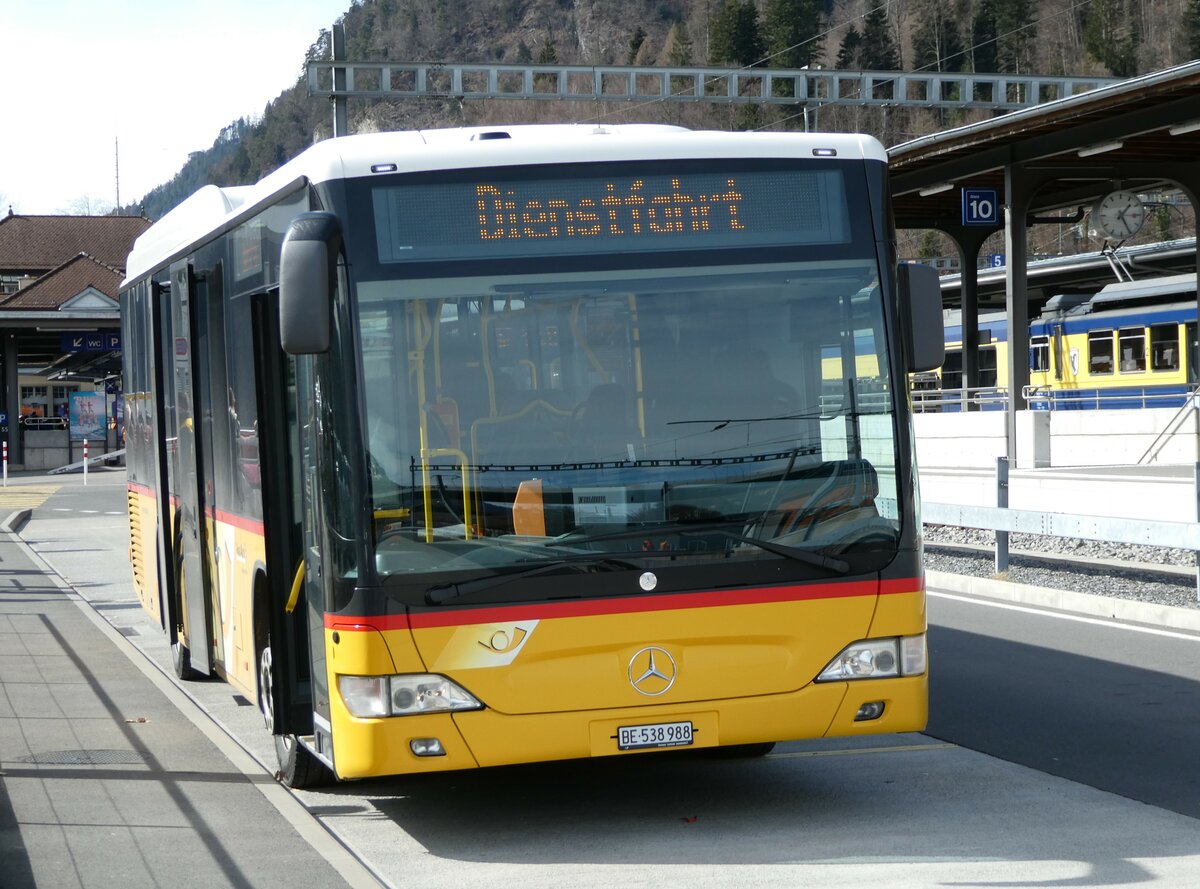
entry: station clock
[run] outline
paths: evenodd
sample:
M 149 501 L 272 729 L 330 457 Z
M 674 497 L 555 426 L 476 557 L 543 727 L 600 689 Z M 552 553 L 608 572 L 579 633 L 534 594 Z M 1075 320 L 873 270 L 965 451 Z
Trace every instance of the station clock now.
M 1126 239 L 1136 234 L 1142 227 L 1146 218 L 1146 210 L 1140 198 L 1133 192 L 1119 188 L 1105 195 L 1093 208 L 1093 215 L 1096 225 L 1106 236 L 1116 239 Z

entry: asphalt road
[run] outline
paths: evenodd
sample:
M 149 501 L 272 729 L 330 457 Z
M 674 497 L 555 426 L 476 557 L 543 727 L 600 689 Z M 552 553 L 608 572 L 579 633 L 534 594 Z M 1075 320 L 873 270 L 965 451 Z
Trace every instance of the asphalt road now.
M 1183 815 L 1188 789 L 1173 794 L 1162 773 L 1177 769 L 1189 744 L 1194 752 L 1197 641 L 1133 633 L 932 597 L 932 734 L 781 744 L 769 758 L 745 761 L 667 754 L 343 783 L 328 789 L 297 794 L 312 815 L 389 885 L 433 889 L 511 883 L 530 889 L 588 886 L 708 887 L 854 887 L 885 885 L 897 889 L 951 885 L 1200 886 L 1200 856 L 1196 818 Z M 168 671 L 169 655 L 162 634 L 134 603 L 125 559 L 124 478 L 116 473 L 83 492 L 76 478 L 38 505 L 22 537 L 114 624 L 138 652 Z M 255 708 L 221 682 L 185 683 L 186 693 L 270 773 L 274 751 Z
M 931 717 L 927 734 L 986 754 L 1200 819 L 1200 636 L 1093 620 L 1042 610 L 930 595 Z

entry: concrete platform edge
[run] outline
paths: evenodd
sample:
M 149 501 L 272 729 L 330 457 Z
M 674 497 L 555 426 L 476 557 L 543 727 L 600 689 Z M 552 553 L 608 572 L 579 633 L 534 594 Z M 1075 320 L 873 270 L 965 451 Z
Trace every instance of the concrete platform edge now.
M 10 534 L 18 534 L 30 518 L 33 509 L 26 508 L 17 510 L 9 514 L 5 520 L 0 525 L 0 532 Z
M 987 578 L 959 575 L 935 571 L 926 571 L 927 588 L 1065 611 L 1095 617 L 1200 633 L 1200 609 L 1197 610 L 1020 584 Z
M 65 593 L 80 610 L 179 711 L 250 781 L 301 836 L 355 889 L 387 889 L 390 885 L 374 872 L 308 811 L 303 802 L 277 781 L 268 770 L 157 665 L 120 633 L 43 558 L 9 527 L 21 528 L 28 519 L 31 510 L 14 511 L 0 526 L 0 532 L 10 533 L 13 540 L 35 565 L 41 565 L 47 579 Z

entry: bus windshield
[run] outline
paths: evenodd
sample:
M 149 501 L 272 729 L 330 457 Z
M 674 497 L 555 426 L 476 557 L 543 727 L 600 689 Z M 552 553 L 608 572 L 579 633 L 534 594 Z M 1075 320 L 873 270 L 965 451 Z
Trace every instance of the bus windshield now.
M 573 588 L 604 588 L 592 580 L 615 571 L 700 570 L 753 579 L 756 565 L 778 580 L 875 571 L 894 555 L 899 537 L 894 410 L 878 266 L 873 258 L 621 270 L 544 272 L 359 282 L 357 288 L 377 573 L 434 590 L 426 601 L 502 598 L 504 577 L 568 574 Z

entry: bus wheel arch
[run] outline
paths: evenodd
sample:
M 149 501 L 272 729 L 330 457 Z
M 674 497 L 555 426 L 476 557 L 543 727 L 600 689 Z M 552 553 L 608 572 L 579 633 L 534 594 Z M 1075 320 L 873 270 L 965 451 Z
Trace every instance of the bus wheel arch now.
M 273 736 L 277 760 L 276 779 L 287 786 L 296 789 L 312 788 L 330 783 L 333 779 L 333 773 L 305 747 L 294 734 L 278 734 L 275 730 L 274 697 L 274 657 L 271 642 L 269 615 L 269 589 L 265 575 L 261 571 L 256 574 L 254 585 L 254 635 L 258 676 L 258 701 L 265 727 Z

